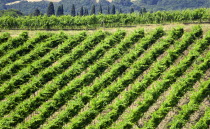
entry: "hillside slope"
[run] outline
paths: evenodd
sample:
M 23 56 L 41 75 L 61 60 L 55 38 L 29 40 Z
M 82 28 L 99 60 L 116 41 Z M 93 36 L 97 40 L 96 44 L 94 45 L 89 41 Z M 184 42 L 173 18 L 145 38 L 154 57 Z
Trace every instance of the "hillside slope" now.
M 110 8 L 113 4 L 116 6 L 117 12 L 120 8 L 124 14 L 130 12 L 131 7 L 132 9 L 133 7 L 135 11 L 139 11 L 141 8 L 146 7 L 148 11 L 167 10 L 173 10 L 190 8 L 209 7 L 210 7 L 210 1 L 208 0 L 70 0 L 51 0 L 55 3 L 55 7 L 56 9 L 58 5 L 63 4 L 64 8 L 65 14 L 69 14 L 71 9 L 72 4 L 75 4 L 77 10 L 79 10 L 82 6 L 87 8 L 90 10 L 92 5 L 94 4 L 96 5 L 96 9 L 98 9 L 100 3 L 102 6 L 105 14 L 107 11 L 107 7 L 110 6 Z M 0 10 L 7 9 L 11 9 L 11 8 L 20 10 L 25 14 L 29 14 L 33 12 L 36 8 L 40 9 L 42 13 L 45 13 L 47 7 L 50 0 L 41 1 L 39 0 L 1 0 L 0 3 Z M 7 4 L 13 2 L 15 2 L 16 1 L 21 1 L 14 4 Z M 33 1 L 39 1 L 37 2 L 31 2 Z M 56 1 L 61 1 L 59 2 L 55 2 Z
M 62 32 L 57 34 L 42 33 L 33 37 L 29 37 L 27 32 L 23 32 L 19 36 L 11 37 L 8 32 L 0 35 L 0 96 L 0 128 L 5 129 L 13 128 L 20 129 L 97 129 L 101 128 L 122 129 L 141 128 L 145 129 L 162 128 L 170 128 L 175 129 L 183 127 L 189 129 L 208 129 L 208 125 L 210 109 L 209 97 L 210 73 L 210 31 L 203 33 L 203 29 L 199 26 L 195 26 L 188 30 L 178 27 L 171 29 L 167 31 L 160 27 L 147 32 L 143 29 L 137 29 L 130 33 L 120 30 L 111 33 L 103 31 L 94 31 L 91 35 L 84 31 L 70 36 Z

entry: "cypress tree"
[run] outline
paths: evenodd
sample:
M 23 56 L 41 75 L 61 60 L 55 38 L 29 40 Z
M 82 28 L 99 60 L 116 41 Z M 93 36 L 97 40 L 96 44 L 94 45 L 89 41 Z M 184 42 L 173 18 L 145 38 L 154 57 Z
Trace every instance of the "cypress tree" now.
M 39 9 L 37 8 L 36 8 L 33 14 L 35 16 L 39 16 L 41 14 Z
M 141 8 L 139 13 L 142 14 L 143 14 L 143 10 Z
M 47 14 L 48 16 L 55 15 L 54 5 L 53 2 L 50 2 L 47 9 Z
M 122 9 L 120 7 L 119 11 L 120 15 L 122 13 Z
M 147 12 L 145 7 L 144 9 L 143 7 L 142 12 L 142 13 L 146 13 Z
M 83 11 L 84 13 L 83 7 L 83 5 L 80 9 L 80 16 L 83 16 L 84 15 Z
M 101 4 L 100 3 L 99 9 L 99 13 L 102 14 L 103 13 Z
M 56 16 L 60 16 L 60 13 L 61 9 L 59 5 L 56 12 Z
M 95 5 L 92 5 L 91 11 L 91 15 L 95 14 Z
M 115 9 L 115 5 L 112 5 L 112 8 L 111 13 L 114 14 L 116 13 Z
M 63 4 L 61 6 L 61 15 L 64 15 L 64 11 Z
M 107 10 L 107 14 L 110 14 L 110 7 L 108 6 Z
M 89 15 L 88 9 L 86 7 L 84 10 L 84 15 Z
M 71 10 L 71 16 L 75 16 L 76 15 L 75 6 L 73 3 Z
M 83 15 L 86 16 L 87 15 L 86 12 L 86 8 L 84 6 L 83 11 Z
M 64 14 L 63 5 L 59 5 L 61 6 L 58 6 L 56 14 L 58 16 L 60 16 Z
M 130 11 L 130 13 L 134 13 L 134 8 L 131 8 Z

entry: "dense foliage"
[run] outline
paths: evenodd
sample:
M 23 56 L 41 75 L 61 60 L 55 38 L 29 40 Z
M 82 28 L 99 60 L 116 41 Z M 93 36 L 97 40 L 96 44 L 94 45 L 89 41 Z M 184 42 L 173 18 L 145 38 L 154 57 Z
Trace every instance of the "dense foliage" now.
M 129 128 L 157 128 L 163 120 L 166 127 L 173 129 L 182 128 L 188 124 L 188 128 L 198 128 L 207 129 L 209 125 L 209 107 L 208 103 L 202 103 L 206 98 L 208 101 L 210 80 L 208 77 L 210 66 L 210 31 L 204 35 L 201 26 L 196 26 L 186 32 L 180 27 L 174 28 L 168 31 L 164 31 L 161 27 L 146 33 L 143 28 L 130 33 L 120 30 L 112 33 L 101 31 L 96 31 L 91 34 L 84 32 L 69 36 L 62 32 L 57 34 L 41 33 L 34 37 L 29 37 L 27 32 L 22 33 L 16 37 L 12 37 L 7 33 L 3 33 L 0 37 L 0 108 L 0 128 L 15 128 L 19 129 L 28 128 L 35 128 L 52 129 L 59 128 L 76 129 L 85 128 L 89 129 L 96 128 L 111 128 L 116 129 Z M 198 119 L 190 122 L 189 119 L 196 112 L 203 112 Z M 143 122 L 138 122 L 149 114 Z M 172 111 L 173 117 L 168 113 Z M 155 104 L 155 110 L 152 109 Z
M 140 5 L 149 9 L 153 11 L 162 10 L 174 10 L 190 8 L 206 7 L 210 7 L 210 1 L 208 0 L 137 0 L 136 3 L 138 5 Z
M 14 9 L 11 9 L 7 10 L 0 10 L 0 17 L 5 16 L 10 16 L 14 17 L 23 16 L 23 13 L 18 10 Z
M 109 15 L 103 15 L 105 14 L 98 15 L 78 16 L 72 17 L 74 16 L 65 15 L 58 17 L 54 15 L 49 17 L 45 15 L 43 16 L 28 16 L 13 18 L 15 17 L 0 17 L 0 28 L 3 29 L 93 29 L 99 27 L 111 27 L 128 26 L 142 24 L 158 24 L 162 23 L 181 22 L 185 22 L 200 21 L 198 22 L 206 21 L 210 22 L 210 9 L 200 8 L 201 9 L 189 10 L 191 9 L 179 11 L 160 11 L 153 13 L 148 13 L 150 12 L 144 13 L 121 14 Z

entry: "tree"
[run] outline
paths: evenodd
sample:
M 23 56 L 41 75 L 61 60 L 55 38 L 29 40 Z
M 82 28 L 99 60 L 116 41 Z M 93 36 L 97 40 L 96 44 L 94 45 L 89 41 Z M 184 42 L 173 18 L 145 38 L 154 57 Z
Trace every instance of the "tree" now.
M 89 15 L 88 9 L 86 7 L 84 10 L 84 15 Z
M 100 3 L 99 9 L 99 13 L 102 14 L 103 13 L 101 4 Z
M 119 11 L 120 15 L 122 13 L 122 9 L 120 7 Z
M 75 6 L 73 3 L 71 10 L 71 16 L 75 16 L 76 15 Z
M 91 11 L 91 15 L 95 14 L 96 13 L 95 10 L 95 5 L 92 5 Z
M 58 16 L 60 16 L 64 14 L 63 5 L 62 5 L 58 6 L 58 8 L 56 14 Z
M 142 13 L 146 13 L 147 12 L 146 8 L 142 8 Z
M 140 9 L 139 13 L 142 14 L 143 14 L 142 9 Z
M 115 6 L 116 5 L 112 5 L 112 8 L 111 13 L 114 14 L 116 13 Z
M 83 5 L 80 9 L 80 16 L 83 16 L 84 14 Z
M 53 2 L 50 2 L 47 9 L 47 14 L 48 16 L 55 15 L 54 5 Z
M 39 9 L 37 8 L 36 8 L 33 14 L 35 16 L 39 16 L 41 14 Z
M 134 8 L 131 8 L 130 11 L 130 13 L 134 13 Z
M 108 6 L 107 10 L 107 14 L 110 14 L 110 7 Z
M 147 12 L 146 8 L 142 8 L 141 10 L 140 8 L 140 14 L 142 14 Z

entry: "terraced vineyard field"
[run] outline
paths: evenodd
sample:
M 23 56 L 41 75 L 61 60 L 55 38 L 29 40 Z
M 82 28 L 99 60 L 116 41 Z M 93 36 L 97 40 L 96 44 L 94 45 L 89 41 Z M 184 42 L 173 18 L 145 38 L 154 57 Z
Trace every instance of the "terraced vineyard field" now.
M 112 129 L 133 128 L 168 128 L 175 129 L 179 128 L 196 129 L 205 129 L 209 128 L 210 122 L 210 103 L 209 99 L 210 91 L 210 31 L 204 34 L 200 26 L 194 26 L 189 32 L 180 27 L 175 28 L 169 31 L 164 31 L 163 28 L 157 28 L 149 32 L 145 32 L 144 29 L 138 29 L 129 34 L 121 30 L 112 33 L 101 31 L 97 31 L 92 34 L 85 32 L 69 36 L 63 33 L 57 34 L 43 33 L 30 38 L 26 32 L 12 38 L 8 33 L 2 34 L 0 39 L 0 128 L 34 129 L 38 128 L 49 129 L 65 128 L 68 129 L 79 129 L 83 128 L 92 129 L 114 128 Z

